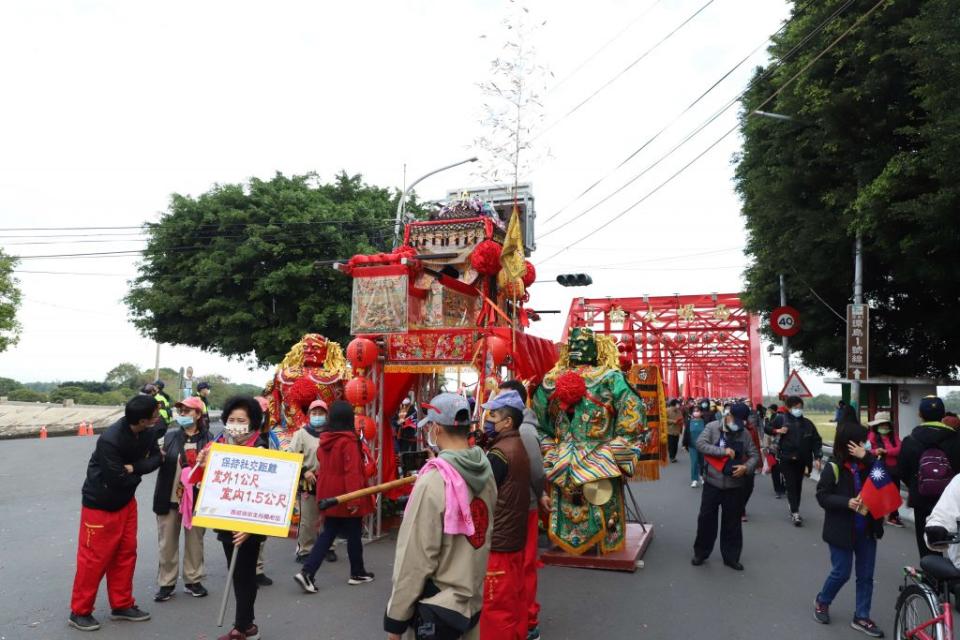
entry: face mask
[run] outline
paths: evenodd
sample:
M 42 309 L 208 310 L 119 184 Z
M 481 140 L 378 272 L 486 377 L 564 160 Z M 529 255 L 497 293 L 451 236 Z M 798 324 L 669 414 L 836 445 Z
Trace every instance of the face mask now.
M 790 410 L 790 412 L 794 417 L 799 418 L 803 416 L 803 410 L 800 408 L 794 408 Z
M 727 416 L 730 415 L 730 410 L 728 409 L 723 409 L 722 414 L 723 416 Z
M 484 433 L 487 437 L 491 439 L 496 437 L 496 431 L 494 422 L 488 420 L 484 422 Z
M 429 447 L 433 449 L 439 448 L 438 447 L 433 426 L 432 423 L 430 427 L 426 433 L 426 442 Z
M 890 434 L 892 428 L 888 427 L 879 427 L 877 430 L 880 435 L 886 435 Z
M 235 442 L 239 440 L 248 433 L 248 425 L 244 424 L 239 424 L 229 423 L 225 425 L 225 430 L 231 440 Z
M 316 428 L 319 428 L 325 426 L 327 421 L 327 417 L 325 416 L 310 416 L 310 425 Z
M 701 409 L 705 411 L 709 409 L 709 404 L 707 403 L 703 403 L 699 406 L 701 406 Z
M 701 418 L 702 414 L 700 411 L 694 411 L 692 415 L 693 415 L 694 418 Z
M 866 442 L 862 444 L 862 445 L 866 451 L 870 451 L 872 448 L 872 444 L 868 439 Z
M 725 426 L 731 432 L 735 433 L 740 431 L 741 429 L 740 425 L 738 424 L 735 421 Z
M 175 420 L 180 427 L 185 428 L 192 426 L 194 423 L 194 419 L 190 416 L 184 416 L 176 416 Z

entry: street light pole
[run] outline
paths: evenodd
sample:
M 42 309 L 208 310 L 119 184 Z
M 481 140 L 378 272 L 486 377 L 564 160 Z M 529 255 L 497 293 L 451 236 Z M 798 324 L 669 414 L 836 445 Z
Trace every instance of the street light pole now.
M 789 340 L 788 336 L 782 336 L 782 347 L 783 369 L 784 383 L 785 387 L 790 374 L 790 363 Z M 787 306 L 787 301 L 785 285 L 785 278 L 784 274 L 780 274 L 779 278 L 780 288 L 780 306 Z
M 408 196 L 415 186 L 423 180 L 436 174 L 461 165 L 478 161 L 478 157 L 472 157 L 465 160 L 441 167 L 423 175 L 414 181 L 408 186 L 404 190 L 397 207 L 394 231 L 394 249 L 399 243 L 399 238 L 405 207 L 405 203 Z

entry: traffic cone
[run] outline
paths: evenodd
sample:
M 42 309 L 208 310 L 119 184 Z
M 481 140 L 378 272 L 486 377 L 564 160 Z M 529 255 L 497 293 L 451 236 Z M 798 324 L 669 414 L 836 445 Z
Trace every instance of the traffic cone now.
M 44 440 L 48 438 L 48 436 L 47 429 L 45 425 L 42 425 L 40 431 L 40 439 Z
M 78 426 L 77 432 L 77 436 L 83 436 L 86 434 L 85 423 L 81 422 Z
M 93 427 L 92 422 L 88 422 L 87 425 L 87 435 L 90 436 L 95 436 Z

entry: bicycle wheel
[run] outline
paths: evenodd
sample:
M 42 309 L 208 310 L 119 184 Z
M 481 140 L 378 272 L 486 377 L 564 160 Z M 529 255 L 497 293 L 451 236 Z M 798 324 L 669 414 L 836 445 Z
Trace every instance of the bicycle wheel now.
M 927 587 L 916 584 L 909 584 L 901 591 L 896 604 L 896 612 L 894 634 L 895 640 L 906 640 L 908 632 L 931 620 L 940 615 L 941 609 L 939 600 L 935 593 Z M 943 623 L 936 623 L 924 629 L 925 633 L 934 640 L 948 640 Z

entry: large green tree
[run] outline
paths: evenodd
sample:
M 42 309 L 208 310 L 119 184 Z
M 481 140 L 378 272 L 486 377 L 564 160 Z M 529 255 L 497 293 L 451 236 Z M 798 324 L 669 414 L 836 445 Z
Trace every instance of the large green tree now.
M 960 295 L 960 31 L 956 0 L 900 0 L 886 3 L 772 101 L 762 103 L 875 4 L 874 0 L 857 0 L 807 43 L 799 43 L 843 4 L 843 0 L 801 3 L 787 27 L 770 48 L 777 59 L 799 44 L 798 53 L 774 70 L 759 69 L 743 102 L 742 133 L 745 141 L 735 169 L 748 233 L 747 253 L 754 259 L 747 271 L 746 304 L 756 311 L 769 311 L 779 304 L 778 273 L 786 274 L 790 303 L 801 310 L 803 330 L 791 341 L 809 367 L 843 371 L 845 324 L 827 306 L 842 314 L 852 298 L 854 238 L 859 231 L 864 239 L 864 296 L 872 308 L 871 373 L 880 375 L 953 375 L 960 361 L 960 333 L 956 332 Z M 793 123 L 751 115 L 761 104 L 763 110 L 792 116 Z
M 355 254 L 382 251 L 390 245 L 393 215 L 397 201 L 395 192 L 364 184 L 360 176 L 339 175 L 332 183 L 321 183 L 315 174 L 289 177 L 279 174 L 270 180 L 251 179 L 248 184 L 218 185 L 198 197 L 173 195 L 169 210 L 159 223 L 148 225 L 150 239 L 127 300 L 134 324 L 149 338 L 165 343 L 187 345 L 228 356 L 251 357 L 260 364 L 276 363 L 306 332 L 319 332 L 341 342 L 348 340 L 352 280 L 327 266 L 315 267 L 315 262 L 349 258 Z
M 21 326 L 17 319 L 17 314 L 21 301 L 21 294 L 18 281 L 14 276 L 14 269 L 17 263 L 16 258 L 8 255 L 0 248 L 0 353 L 17 344 L 20 334 Z

